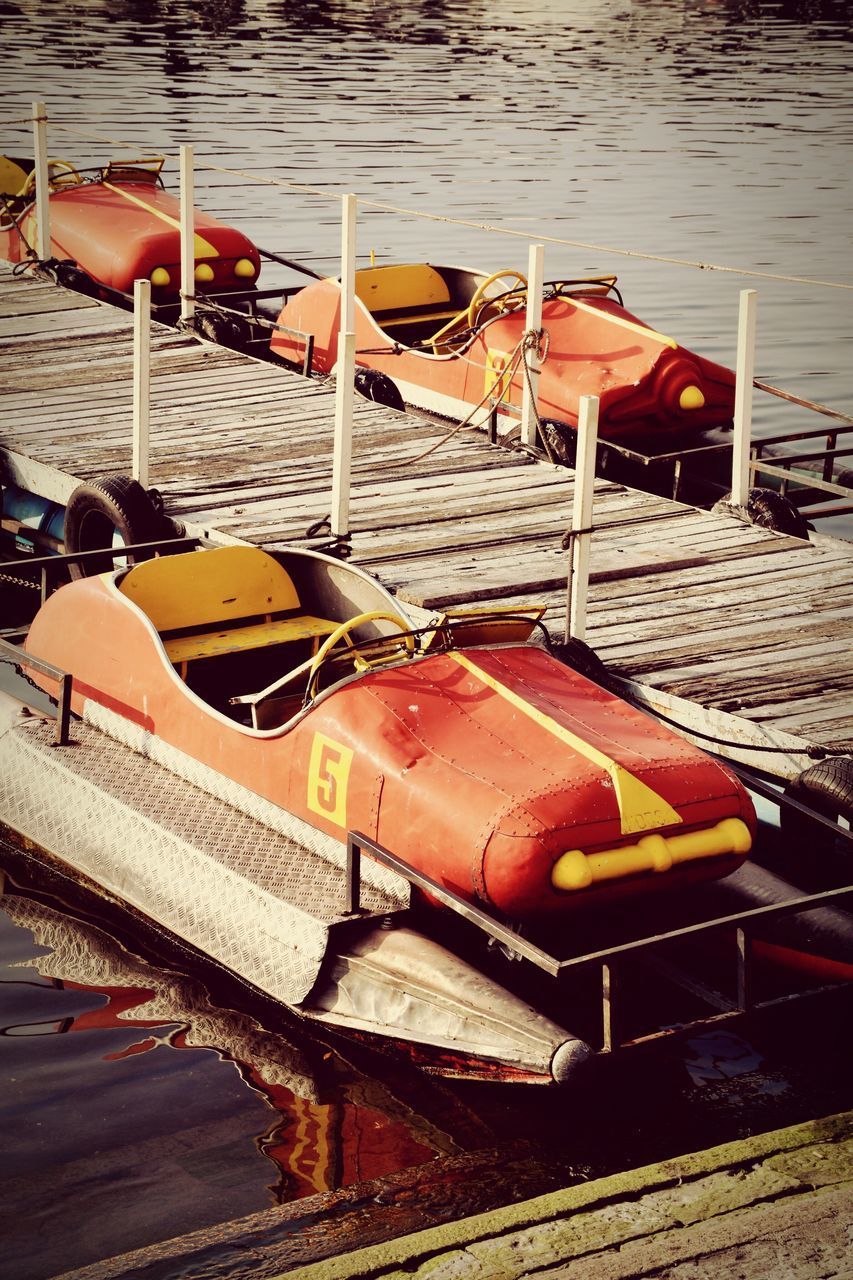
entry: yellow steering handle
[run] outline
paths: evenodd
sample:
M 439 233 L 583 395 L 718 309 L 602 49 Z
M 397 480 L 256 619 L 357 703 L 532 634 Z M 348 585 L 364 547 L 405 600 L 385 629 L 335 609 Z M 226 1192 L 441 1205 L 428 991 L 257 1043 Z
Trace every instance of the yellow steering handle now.
M 363 624 L 376 621 L 387 621 L 399 626 L 402 632 L 408 631 L 407 621 L 399 616 L 386 611 L 370 611 L 344 621 L 326 638 L 315 655 L 309 671 L 306 693 L 309 697 L 313 695 L 315 681 L 320 668 L 331 651 L 343 640 L 353 648 L 350 632 Z M 402 634 L 398 636 L 377 637 L 375 642 L 390 641 L 397 647 L 404 647 L 409 657 L 415 654 L 415 641 L 413 635 Z M 353 655 L 357 669 L 366 670 L 378 662 L 389 660 L 384 658 L 370 660 Z
M 499 271 L 494 273 L 481 282 L 470 301 L 467 315 L 469 327 L 474 327 L 480 305 L 488 288 L 498 280 L 512 278 L 516 280 L 525 291 L 528 287 L 527 277 L 512 268 Z
M 79 185 L 83 182 L 81 176 L 71 163 L 58 159 L 48 161 L 48 183 L 50 190 L 56 190 L 63 187 Z M 28 176 L 21 195 L 29 196 L 35 191 L 37 179 L 36 171 L 34 169 Z

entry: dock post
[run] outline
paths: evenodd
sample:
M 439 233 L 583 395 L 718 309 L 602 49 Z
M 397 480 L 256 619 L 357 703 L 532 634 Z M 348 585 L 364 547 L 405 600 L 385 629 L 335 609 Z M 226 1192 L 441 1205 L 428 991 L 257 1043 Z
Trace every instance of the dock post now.
M 49 171 L 47 141 L 47 116 L 45 103 L 33 100 L 32 105 L 36 191 L 36 215 L 37 225 L 36 250 L 39 260 L 45 261 L 51 257 L 50 221 L 49 210 Z
M 146 490 L 149 486 L 149 434 L 150 412 L 150 342 L 151 282 L 147 279 L 137 279 L 134 283 L 133 391 L 133 431 L 132 476 Z
M 531 447 L 537 445 L 537 418 L 535 409 L 538 391 L 540 360 L 538 346 L 524 351 L 523 359 L 527 361 L 530 377 L 524 376 L 522 400 L 521 441 Z M 539 333 L 542 326 L 542 311 L 544 280 L 544 244 L 529 247 L 527 305 L 525 328 L 527 332 Z
M 581 396 L 579 405 L 577 453 L 567 583 L 566 620 L 566 638 L 584 639 L 586 632 L 586 609 L 589 579 L 597 438 L 599 414 L 599 398 L 594 396 Z
M 180 196 L 181 292 L 181 320 L 191 326 L 195 315 L 195 242 L 194 219 L 194 151 L 192 145 L 181 145 L 180 150 Z
M 750 452 L 756 329 L 757 293 L 754 289 L 744 289 L 740 293 L 735 398 L 731 496 L 732 505 L 746 508 L 751 485 Z
M 355 270 L 357 198 L 353 193 L 342 197 L 341 284 L 341 308 L 335 386 L 335 419 L 331 511 L 331 535 L 337 539 L 346 538 L 349 532 L 349 513 L 352 446 L 352 416 L 354 393 L 355 359 L 355 304 L 354 281 Z

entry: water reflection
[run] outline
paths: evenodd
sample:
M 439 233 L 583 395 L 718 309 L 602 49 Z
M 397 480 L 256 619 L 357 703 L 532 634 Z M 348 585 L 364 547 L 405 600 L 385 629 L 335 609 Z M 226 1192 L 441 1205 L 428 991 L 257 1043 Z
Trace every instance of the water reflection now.
M 283 1034 L 266 1029 L 245 1013 L 217 1007 L 199 981 L 141 960 L 96 927 L 32 897 L 8 892 L 0 901 L 0 1067 L 3 1071 L 5 1264 L 18 1280 L 41 1276 L 280 1203 L 394 1172 L 458 1149 L 458 1139 L 415 1110 L 382 1083 L 365 1077 L 327 1049 L 295 1044 Z M 55 1196 L 42 1195 L 49 1182 Z

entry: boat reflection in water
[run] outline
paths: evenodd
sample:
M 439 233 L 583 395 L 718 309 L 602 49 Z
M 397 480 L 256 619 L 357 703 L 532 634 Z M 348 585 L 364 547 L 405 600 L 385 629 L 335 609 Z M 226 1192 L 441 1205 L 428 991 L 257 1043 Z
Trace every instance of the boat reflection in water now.
M 273 1201 L 283 1202 L 380 1176 L 427 1161 L 439 1153 L 459 1149 L 454 1140 L 415 1114 L 379 1082 L 364 1078 L 330 1052 L 314 1050 L 320 1070 L 304 1052 L 280 1034 L 266 1030 L 246 1013 L 216 1008 L 202 984 L 177 972 L 160 969 L 134 955 L 94 925 L 82 922 L 34 899 L 7 892 L 0 904 L 13 923 L 28 930 L 47 953 L 31 960 L 17 960 L 8 970 L 35 966 L 53 988 L 88 995 L 79 1011 L 51 1022 L 18 1023 L 0 1028 L 2 1036 L 84 1033 L 103 1033 L 97 1058 L 100 1063 L 117 1063 L 167 1047 L 178 1051 L 206 1049 L 236 1067 L 244 1083 L 265 1101 L 273 1114 L 264 1130 L 244 1136 L 274 1166 Z M 156 1105 L 158 1069 L 152 1062 L 149 1103 Z M 116 1049 L 114 1033 L 131 1029 L 139 1032 Z M 127 1160 L 131 1170 L 134 1163 L 133 1137 L 128 1138 Z M 191 1087 L 194 1072 L 188 1062 L 185 1085 Z

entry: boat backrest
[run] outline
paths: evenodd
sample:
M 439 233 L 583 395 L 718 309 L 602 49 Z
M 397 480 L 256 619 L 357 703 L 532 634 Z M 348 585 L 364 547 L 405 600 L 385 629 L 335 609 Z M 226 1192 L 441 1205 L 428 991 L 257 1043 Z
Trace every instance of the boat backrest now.
M 32 166 L 28 169 L 23 164 L 10 157 L 0 156 L 0 192 L 9 197 L 14 197 L 20 195 L 26 186 Z
M 355 293 L 372 314 L 399 310 L 416 306 L 443 304 L 450 302 L 450 294 L 448 286 L 441 274 L 433 267 L 427 264 L 404 264 L 361 269 L 355 273 Z
M 229 546 L 202 552 L 191 552 L 144 561 L 130 569 L 118 583 L 119 590 L 146 614 L 160 633 L 294 610 L 301 606 L 291 575 L 271 556 L 257 547 Z

